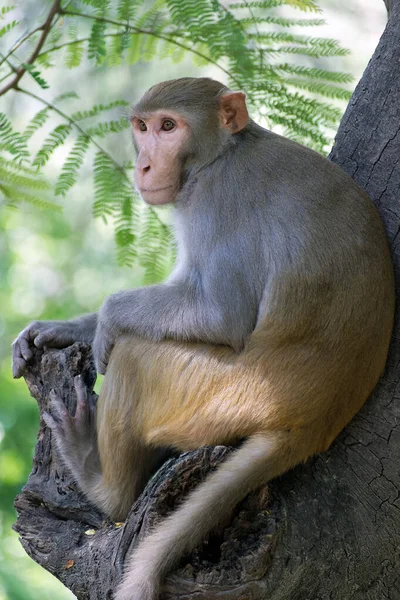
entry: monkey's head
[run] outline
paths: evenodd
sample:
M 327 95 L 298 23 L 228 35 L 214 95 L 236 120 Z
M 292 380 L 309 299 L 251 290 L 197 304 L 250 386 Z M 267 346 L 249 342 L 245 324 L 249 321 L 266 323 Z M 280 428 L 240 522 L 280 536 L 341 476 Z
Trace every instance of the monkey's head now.
M 157 205 L 174 202 L 177 194 L 193 169 L 198 169 L 214 160 L 232 135 L 242 130 L 249 121 L 244 92 L 232 92 L 225 85 L 208 78 L 181 78 L 157 84 L 151 88 L 133 108 L 131 116 L 134 142 L 137 153 L 135 172 L 135 183 L 142 197 L 148 204 Z

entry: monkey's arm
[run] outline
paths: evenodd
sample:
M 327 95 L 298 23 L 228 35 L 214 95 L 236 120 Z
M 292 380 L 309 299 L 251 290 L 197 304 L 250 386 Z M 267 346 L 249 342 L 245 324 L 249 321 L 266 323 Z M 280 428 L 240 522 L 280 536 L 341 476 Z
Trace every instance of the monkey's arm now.
M 94 344 L 94 356 L 98 370 L 103 373 L 107 365 L 109 355 L 116 339 L 121 335 L 128 333 L 155 341 L 167 338 L 185 341 L 196 341 L 228 345 L 237 350 L 242 349 L 246 337 L 254 328 L 257 315 L 257 306 L 248 293 L 244 293 L 242 288 L 233 281 L 229 285 L 230 293 L 225 293 L 224 278 L 221 272 L 219 285 L 213 285 L 211 290 L 185 281 L 156 285 L 129 291 L 124 291 L 110 296 L 105 302 L 99 312 L 99 321 Z
M 31 346 L 34 345 L 39 348 L 46 346 L 58 348 L 64 348 L 78 341 L 89 343 L 93 342 L 97 325 L 97 313 L 92 313 L 69 320 L 63 321 L 35 321 L 28 325 L 19 335 L 13 343 L 12 348 L 12 369 L 13 377 L 17 378 L 21 377 L 28 361 L 32 358 Z

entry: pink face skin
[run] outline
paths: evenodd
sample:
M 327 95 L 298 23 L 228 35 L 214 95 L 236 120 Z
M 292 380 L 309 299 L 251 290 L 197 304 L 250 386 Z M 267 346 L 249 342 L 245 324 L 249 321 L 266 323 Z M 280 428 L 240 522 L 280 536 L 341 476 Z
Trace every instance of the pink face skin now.
M 190 128 L 180 114 L 170 109 L 157 111 L 144 115 L 135 115 L 132 120 L 133 133 L 138 153 L 135 169 L 135 180 L 136 186 L 145 202 L 152 205 L 160 205 L 174 202 L 180 186 L 180 175 L 181 169 L 180 156 L 191 134 Z M 219 118 L 221 128 L 227 129 L 231 135 L 240 131 L 248 124 L 249 117 L 246 106 L 244 92 L 229 92 L 220 96 Z
M 179 114 L 169 110 L 160 110 L 142 118 L 134 116 L 132 120 L 133 133 L 138 151 L 135 169 L 135 180 L 136 186 L 145 202 L 152 205 L 160 205 L 173 202 L 179 189 L 180 171 L 179 154 L 191 134 L 188 126 Z

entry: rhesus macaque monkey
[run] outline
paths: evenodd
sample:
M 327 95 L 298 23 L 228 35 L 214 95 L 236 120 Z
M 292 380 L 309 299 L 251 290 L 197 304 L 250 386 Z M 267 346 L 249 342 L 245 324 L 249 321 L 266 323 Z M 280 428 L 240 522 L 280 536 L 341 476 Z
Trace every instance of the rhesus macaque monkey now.
M 208 78 L 184 78 L 154 85 L 133 108 L 131 121 L 137 155 L 135 183 L 145 201 L 153 205 L 174 203 L 178 259 L 171 277 L 163 284 L 114 294 L 107 299 L 98 313 L 63 322 L 37 322 L 28 326 L 14 342 L 14 375 L 19 378 L 31 356 L 30 345 L 63 347 L 77 340 L 92 342 L 97 369 L 106 375 L 97 405 L 97 433 L 94 407 L 88 406 L 84 384 L 76 379 L 77 409 L 73 418 L 59 399 L 53 396 L 52 415 L 45 416 L 63 460 L 88 498 L 114 520 L 124 519 L 147 480 L 162 446 L 187 451 L 204 445 L 227 444 L 246 438 L 236 451 L 134 550 L 115 598 L 119 600 L 155 600 L 163 577 L 185 552 L 191 551 L 248 493 L 316 453 L 326 450 L 368 397 L 384 369 L 392 327 L 394 307 L 394 290 L 392 269 L 383 226 L 370 199 L 347 174 L 315 152 L 258 126 L 248 116 L 244 95 Z

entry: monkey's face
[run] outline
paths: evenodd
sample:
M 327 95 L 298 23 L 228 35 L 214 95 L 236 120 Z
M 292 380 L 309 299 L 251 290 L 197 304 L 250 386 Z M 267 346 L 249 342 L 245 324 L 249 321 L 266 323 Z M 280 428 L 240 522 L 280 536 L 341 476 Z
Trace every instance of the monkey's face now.
M 135 168 L 135 182 L 138 190 L 146 203 L 153 205 L 159 205 L 173 202 L 180 188 L 183 157 L 190 137 L 190 129 L 184 119 L 175 111 L 167 110 L 160 110 L 143 116 L 133 116 L 132 123 L 134 140 L 138 155 Z
M 241 92 L 232 92 L 219 83 L 207 78 L 184 78 L 161 83 L 153 86 L 133 108 L 131 119 L 135 147 L 138 154 L 135 169 L 135 181 L 137 189 L 148 204 L 159 205 L 174 202 L 181 187 L 191 175 L 213 161 L 232 135 L 240 131 L 247 125 L 249 118 L 245 102 L 245 94 Z

